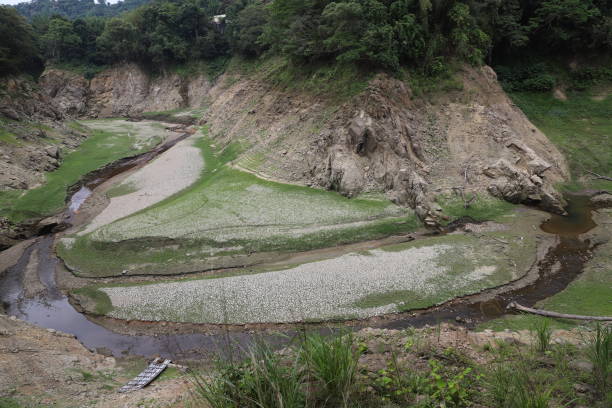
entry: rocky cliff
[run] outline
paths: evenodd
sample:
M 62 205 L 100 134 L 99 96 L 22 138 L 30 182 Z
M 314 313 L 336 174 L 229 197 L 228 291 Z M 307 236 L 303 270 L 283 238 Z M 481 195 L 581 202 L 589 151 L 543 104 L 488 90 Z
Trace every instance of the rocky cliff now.
M 162 111 L 190 107 L 207 107 L 200 123 L 209 123 L 212 135 L 222 143 L 238 141 L 247 149 L 235 162 L 236 166 L 264 177 L 336 190 L 349 196 L 371 191 L 382 191 L 398 203 L 412 207 L 427 224 L 435 226 L 443 215 L 434 198 L 441 194 L 455 194 L 468 200 L 475 194 L 489 194 L 516 203 L 536 204 L 554 212 L 562 212 L 563 200 L 552 186 L 568 177 L 568 170 L 563 156 L 508 98 L 500 87 L 491 67 L 465 68 L 455 75 L 462 89 L 421 97 L 415 96 L 406 82 L 381 74 L 371 80 L 365 91 L 340 103 L 334 98 L 314 93 L 280 88 L 258 73 L 228 72 L 212 85 L 204 75 L 186 78 L 173 74 L 154 77 L 134 64 L 110 68 L 89 81 L 77 75 L 54 69 L 47 70 L 40 80 L 41 88 L 56 107 L 66 115 L 84 117 L 126 116 L 148 111 Z
M 104 71 L 89 81 L 80 75 L 52 68 L 45 71 L 39 81 L 46 94 L 60 110 L 73 117 L 112 117 L 136 115 L 143 112 L 163 111 L 189 107 L 199 107 L 204 105 L 210 88 L 210 82 L 205 75 L 198 75 L 188 78 L 173 74 L 154 76 L 136 64 L 127 64 L 114 67 Z

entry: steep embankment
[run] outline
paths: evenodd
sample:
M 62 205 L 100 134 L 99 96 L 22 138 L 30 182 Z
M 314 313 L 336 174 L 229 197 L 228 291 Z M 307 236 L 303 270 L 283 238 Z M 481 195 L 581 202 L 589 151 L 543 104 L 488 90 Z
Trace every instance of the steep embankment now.
M 434 225 L 440 221 L 443 211 L 436 203 L 436 197 L 455 195 L 469 201 L 472 193 L 488 193 L 515 203 L 524 202 L 541 205 L 547 209 L 561 213 L 563 201 L 552 186 L 568 177 L 567 165 L 562 155 L 507 97 L 498 84 L 494 73 L 489 67 L 465 68 L 455 75 L 461 89 L 447 92 L 443 95 L 415 96 L 406 82 L 379 74 L 358 94 L 340 99 L 327 93 L 277 86 L 270 78 L 269 69 L 249 70 L 231 69 L 213 84 L 203 75 L 186 78 L 175 74 L 153 77 L 134 64 L 111 68 L 89 81 L 76 75 L 53 69 L 46 71 L 40 84 L 56 106 L 71 114 L 102 117 L 139 114 L 143 112 L 205 107 L 200 123 L 209 123 L 212 137 L 224 145 L 237 141 L 243 149 L 233 164 L 264 177 L 336 190 L 350 197 L 369 191 L 384 191 L 394 202 L 412 207 L 426 224 Z
M 73 150 L 85 140 L 86 133 L 79 129 L 68 126 L 64 123 L 65 115 L 39 87 L 26 78 L 10 78 L 0 81 L 0 249 L 3 249 L 32 234 L 28 225 L 17 225 L 3 217 L 8 209 L 23 192 L 41 185 L 45 179 L 45 174 L 58 168 L 66 154 Z
M 89 81 L 78 74 L 53 68 L 46 70 L 42 75 L 39 81 L 46 94 L 52 99 L 54 105 L 67 114 L 76 117 L 122 117 L 135 115 L 145 112 L 164 111 L 188 107 L 198 107 L 206 105 L 211 83 L 205 74 L 197 75 L 187 78 L 174 74 L 154 76 L 134 63 L 117 66 L 102 72 Z
M 431 99 L 415 96 L 405 82 L 382 75 L 371 80 L 365 91 L 338 105 L 324 97 L 279 90 L 260 79 L 238 74 L 227 74 L 211 91 L 212 104 L 204 117 L 210 124 L 213 136 L 224 141 L 243 139 L 252 145 L 236 164 L 272 177 L 330 188 L 351 196 L 370 190 L 383 190 L 396 202 L 415 208 L 421 219 L 430 225 L 439 220 L 440 208 L 433 203 L 435 196 L 463 190 L 465 197 L 486 191 L 507 201 L 538 203 L 554 211 L 561 211 L 562 200 L 552 186 L 567 177 L 567 168 L 562 155 L 546 138 L 509 100 L 497 83 L 494 72 L 488 66 L 477 69 L 467 68 L 456 74 L 463 90 L 450 92 Z

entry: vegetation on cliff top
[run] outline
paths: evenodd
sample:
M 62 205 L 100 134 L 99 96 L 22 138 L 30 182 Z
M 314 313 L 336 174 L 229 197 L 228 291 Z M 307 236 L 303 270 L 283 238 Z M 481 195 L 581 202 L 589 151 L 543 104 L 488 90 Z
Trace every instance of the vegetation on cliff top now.
M 335 2 L 323 0 L 245 0 L 229 1 L 207 0 L 154 1 L 114 18 L 87 17 L 71 20 L 59 14 L 33 19 L 32 23 L 35 39 L 24 33 L 16 33 L 29 47 L 38 46 L 41 54 L 47 61 L 99 65 L 129 60 L 162 69 L 174 64 L 235 54 L 251 57 L 272 53 L 287 56 L 300 65 L 323 61 L 330 64 L 356 63 L 368 69 L 382 69 L 396 71 L 408 65 L 433 76 L 446 70 L 448 59 L 456 59 L 475 64 L 513 59 L 525 54 L 566 55 L 609 52 L 612 46 L 611 4 L 603 0 L 529 0 L 493 1 L 483 0 L 348 0 Z M 24 25 L 25 21 L 12 14 L 9 26 Z M 13 36 L 2 36 L 0 42 L 13 41 Z M 99 5 L 93 7 L 108 9 L 114 6 Z M 227 17 L 215 20 L 213 16 L 221 14 Z M 13 66 L 9 58 L 1 64 Z M 44 0 L 40 0 L 32 6 L 41 6 Z M 126 2 L 133 6 L 137 0 Z

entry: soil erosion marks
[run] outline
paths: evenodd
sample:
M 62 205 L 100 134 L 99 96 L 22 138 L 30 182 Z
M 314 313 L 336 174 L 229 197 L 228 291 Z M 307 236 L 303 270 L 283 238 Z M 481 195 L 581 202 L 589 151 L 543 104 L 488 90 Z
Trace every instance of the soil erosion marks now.
M 158 324 L 147 323 L 131 325 L 114 319 L 98 318 L 95 322 L 77 311 L 58 287 L 54 277 L 58 261 L 53 254 L 53 234 L 40 239 L 24 252 L 17 264 L 7 270 L 6 276 L 0 283 L 0 300 L 9 314 L 41 326 L 73 334 L 87 347 L 93 349 L 105 349 L 116 356 L 125 353 L 147 356 L 158 354 L 174 358 L 185 358 L 194 357 L 216 348 L 230 337 L 234 344 L 243 344 L 261 336 L 242 331 L 217 332 L 212 334 L 207 330 L 215 325 L 182 325 L 165 322 Z M 367 320 L 345 322 L 354 326 L 409 326 L 420 325 L 450 318 L 473 322 L 493 318 L 503 314 L 505 305 L 512 300 L 523 304 L 530 305 L 565 288 L 581 271 L 584 264 L 590 257 L 593 246 L 589 241 L 580 241 L 578 235 L 594 226 L 587 203 L 588 199 L 573 198 L 573 204 L 568 209 L 571 218 L 555 217 L 543 224 L 543 230 L 559 235 L 559 244 L 547 252 L 546 256 L 535 267 L 535 272 L 510 283 L 473 295 L 457 298 L 439 306 L 418 311 L 403 312 Z M 106 179 L 146 162 L 179 142 L 178 138 L 147 153 L 118 161 L 102 170 L 89 174 L 76 190 L 79 194 L 73 194 L 74 201 L 67 214 L 71 216 L 88 194 L 85 189 L 92 190 Z M 24 290 L 33 274 L 26 273 L 29 268 L 35 268 L 34 278 L 42 282 L 42 290 L 28 297 Z M 294 329 L 293 325 L 261 325 L 282 329 L 290 334 Z M 110 324 L 115 329 L 129 334 L 120 334 L 99 324 Z M 185 328 L 192 333 L 173 334 Z

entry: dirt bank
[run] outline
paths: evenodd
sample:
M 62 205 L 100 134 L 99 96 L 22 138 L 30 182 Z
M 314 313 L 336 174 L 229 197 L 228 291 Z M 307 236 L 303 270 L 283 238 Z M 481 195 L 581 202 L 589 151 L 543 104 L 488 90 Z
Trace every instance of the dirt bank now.
M 187 397 L 187 379 L 175 371 L 170 372 L 167 380 L 159 381 L 143 390 L 127 394 L 119 394 L 115 391 L 145 366 L 145 361 L 138 359 L 117 359 L 93 353 L 84 348 L 73 336 L 58 332 L 37 327 L 19 320 L 0 315 L 0 358 L 2 365 L 0 372 L 0 406 L 4 398 L 15 398 L 25 406 L 97 407 L 113 408 L 141 406 L 144 402 L 149 407 L 157 407 L 182 406 L 181 402 Z

